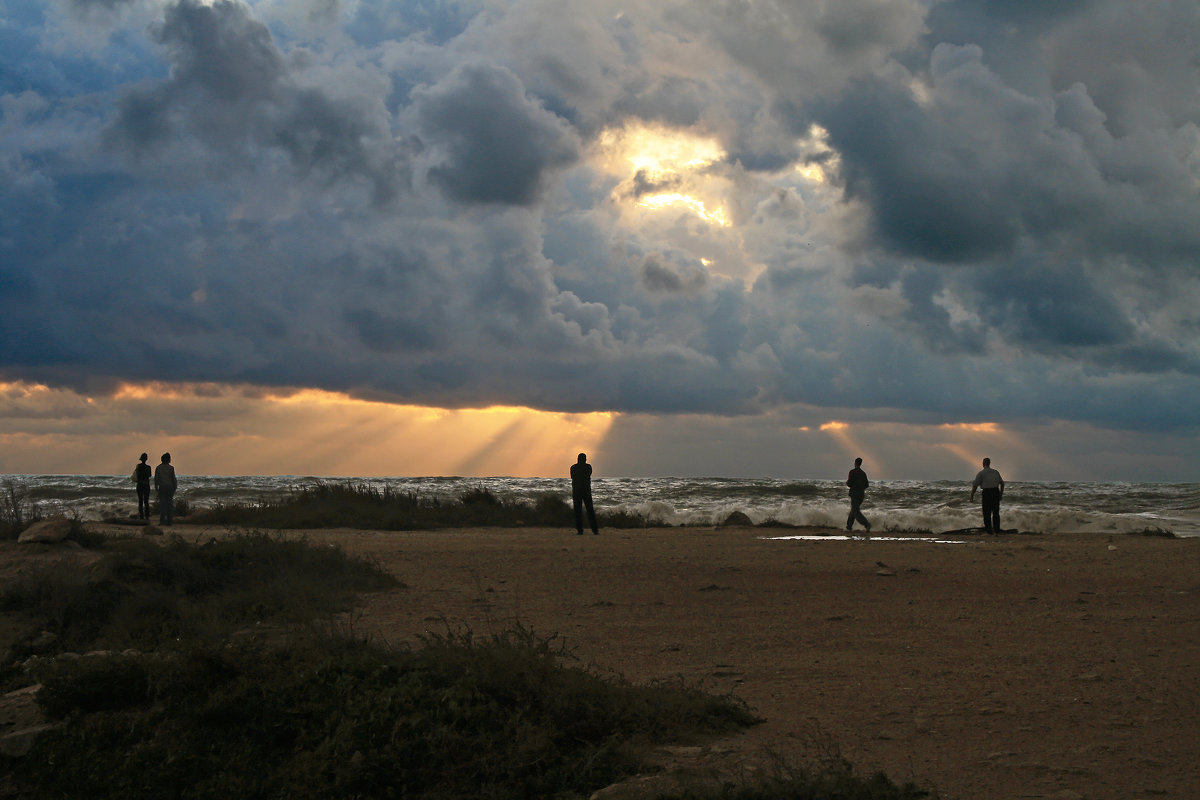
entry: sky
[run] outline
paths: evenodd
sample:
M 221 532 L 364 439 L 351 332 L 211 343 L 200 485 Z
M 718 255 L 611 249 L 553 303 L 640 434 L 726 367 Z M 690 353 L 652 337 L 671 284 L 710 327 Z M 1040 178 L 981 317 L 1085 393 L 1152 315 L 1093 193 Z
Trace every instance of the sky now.
M 180 474 L 561 476 L 584 450 L 600 475 L 839 477 L 859 455 L 872 478 L 970 479 L 984 455 L 1010 480 L 1200 481 L 1200 4 L 1190 0 L 127 0 L 0 0 L 0 472 L 126 474 L 141 451 L 171 451 Z

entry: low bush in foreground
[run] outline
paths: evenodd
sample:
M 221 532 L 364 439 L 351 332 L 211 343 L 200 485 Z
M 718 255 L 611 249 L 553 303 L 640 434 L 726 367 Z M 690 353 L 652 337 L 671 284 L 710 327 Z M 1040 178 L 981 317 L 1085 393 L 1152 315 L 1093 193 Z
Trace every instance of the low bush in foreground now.
M 541 638 L 519 628 L 487 639 L 464 634 L 427 639 L 422 647 L 406 651 L 312 631 L 274 642 L 246 639 L 220 647 L 54 662 L 45 668 L 38 700 L 49 715 L 68 724 L 42 735 L 14 774 L 19 786 L 38 787 L 41 796 L 78 796 L 83 787 L 91 798 L 390 798 L 511 798 L 584 796 L 643 767 L 647 745 L 749 725 L 756 720 L 739 702 L 681 686 L 636 687 L 574 666 L 554 638 Z

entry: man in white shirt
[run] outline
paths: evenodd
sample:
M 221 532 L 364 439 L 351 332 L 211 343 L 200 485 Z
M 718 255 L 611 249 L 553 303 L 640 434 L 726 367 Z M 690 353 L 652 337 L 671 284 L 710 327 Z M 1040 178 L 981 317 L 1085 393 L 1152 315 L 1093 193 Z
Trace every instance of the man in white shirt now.
M 997 534 L 1001 532 L 1000 524 L 999 509 L 1004 487 L 1004 482 L 999 472 L 990 466 L 990 458 L 984 458 L 982 462 L 983 469 L 978 472 L 972 484 L 970 499 L 974 499 L 976 489 L 982 489 L 982 508 L 985 532 L 989 534 Z

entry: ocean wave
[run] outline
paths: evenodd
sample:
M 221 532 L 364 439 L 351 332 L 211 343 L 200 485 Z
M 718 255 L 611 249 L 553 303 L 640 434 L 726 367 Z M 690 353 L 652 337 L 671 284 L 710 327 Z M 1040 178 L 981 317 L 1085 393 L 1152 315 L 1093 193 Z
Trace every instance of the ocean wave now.
M 848 506 L 846 487 L 839 481 L 788 481 L 779 479 L 675 478 L 601 478 L 593 481 L 598 509 L 622 511 L 669 525 L 718 525 L 734 512 L 744 513 L 755 525 L 773 521 L 794 526 L 844 527 Z M 1001 513 L 1003 527 L 1043 533 L 1065 532 L 1124 533 L 1161 529 L 1185 536 L 1200 536 L 1200 484 L 1068 483 L 1014 483 L 1007 485 Z M 196 507 L 277 499 L 298 489 L 321 483 L 366 485 L 379 489 L 452 499 L 480 487 L 505 498 L 531 502 L 548 494 L 570 499 L 569 478 L 502 478 L 422 477 L 325 479 L 309 476 L 181 476 L 179 497 Z M 980 526 L 982 521 L 977 500 L 972 502 L 966 481 L 874 481 L 862 510 L 878 531 L 937 532 Z M 89 520 L 135 514 L 135 492 L 129 476 L 20 475 L 3 477 L 4 482 L 21 486 L 44 513 L 62 513 Z

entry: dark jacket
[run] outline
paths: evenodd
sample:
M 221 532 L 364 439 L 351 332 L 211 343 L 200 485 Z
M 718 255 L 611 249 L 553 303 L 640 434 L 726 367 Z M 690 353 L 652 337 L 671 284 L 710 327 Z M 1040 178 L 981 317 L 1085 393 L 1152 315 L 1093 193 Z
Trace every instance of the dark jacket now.
M 849 472 L 846 484 L 850 489 L 850 493 L 864 494 L 869 485 L 869 481 L 864 471 L 860 468 L 856 467 Z
M 576 463 L 571 466 L 570 471 L 572 482 L 572 491 L 574 496 L 582 497 L 591 495 L 591 485 L 592 465 L 585 462 L 583 463 Z

